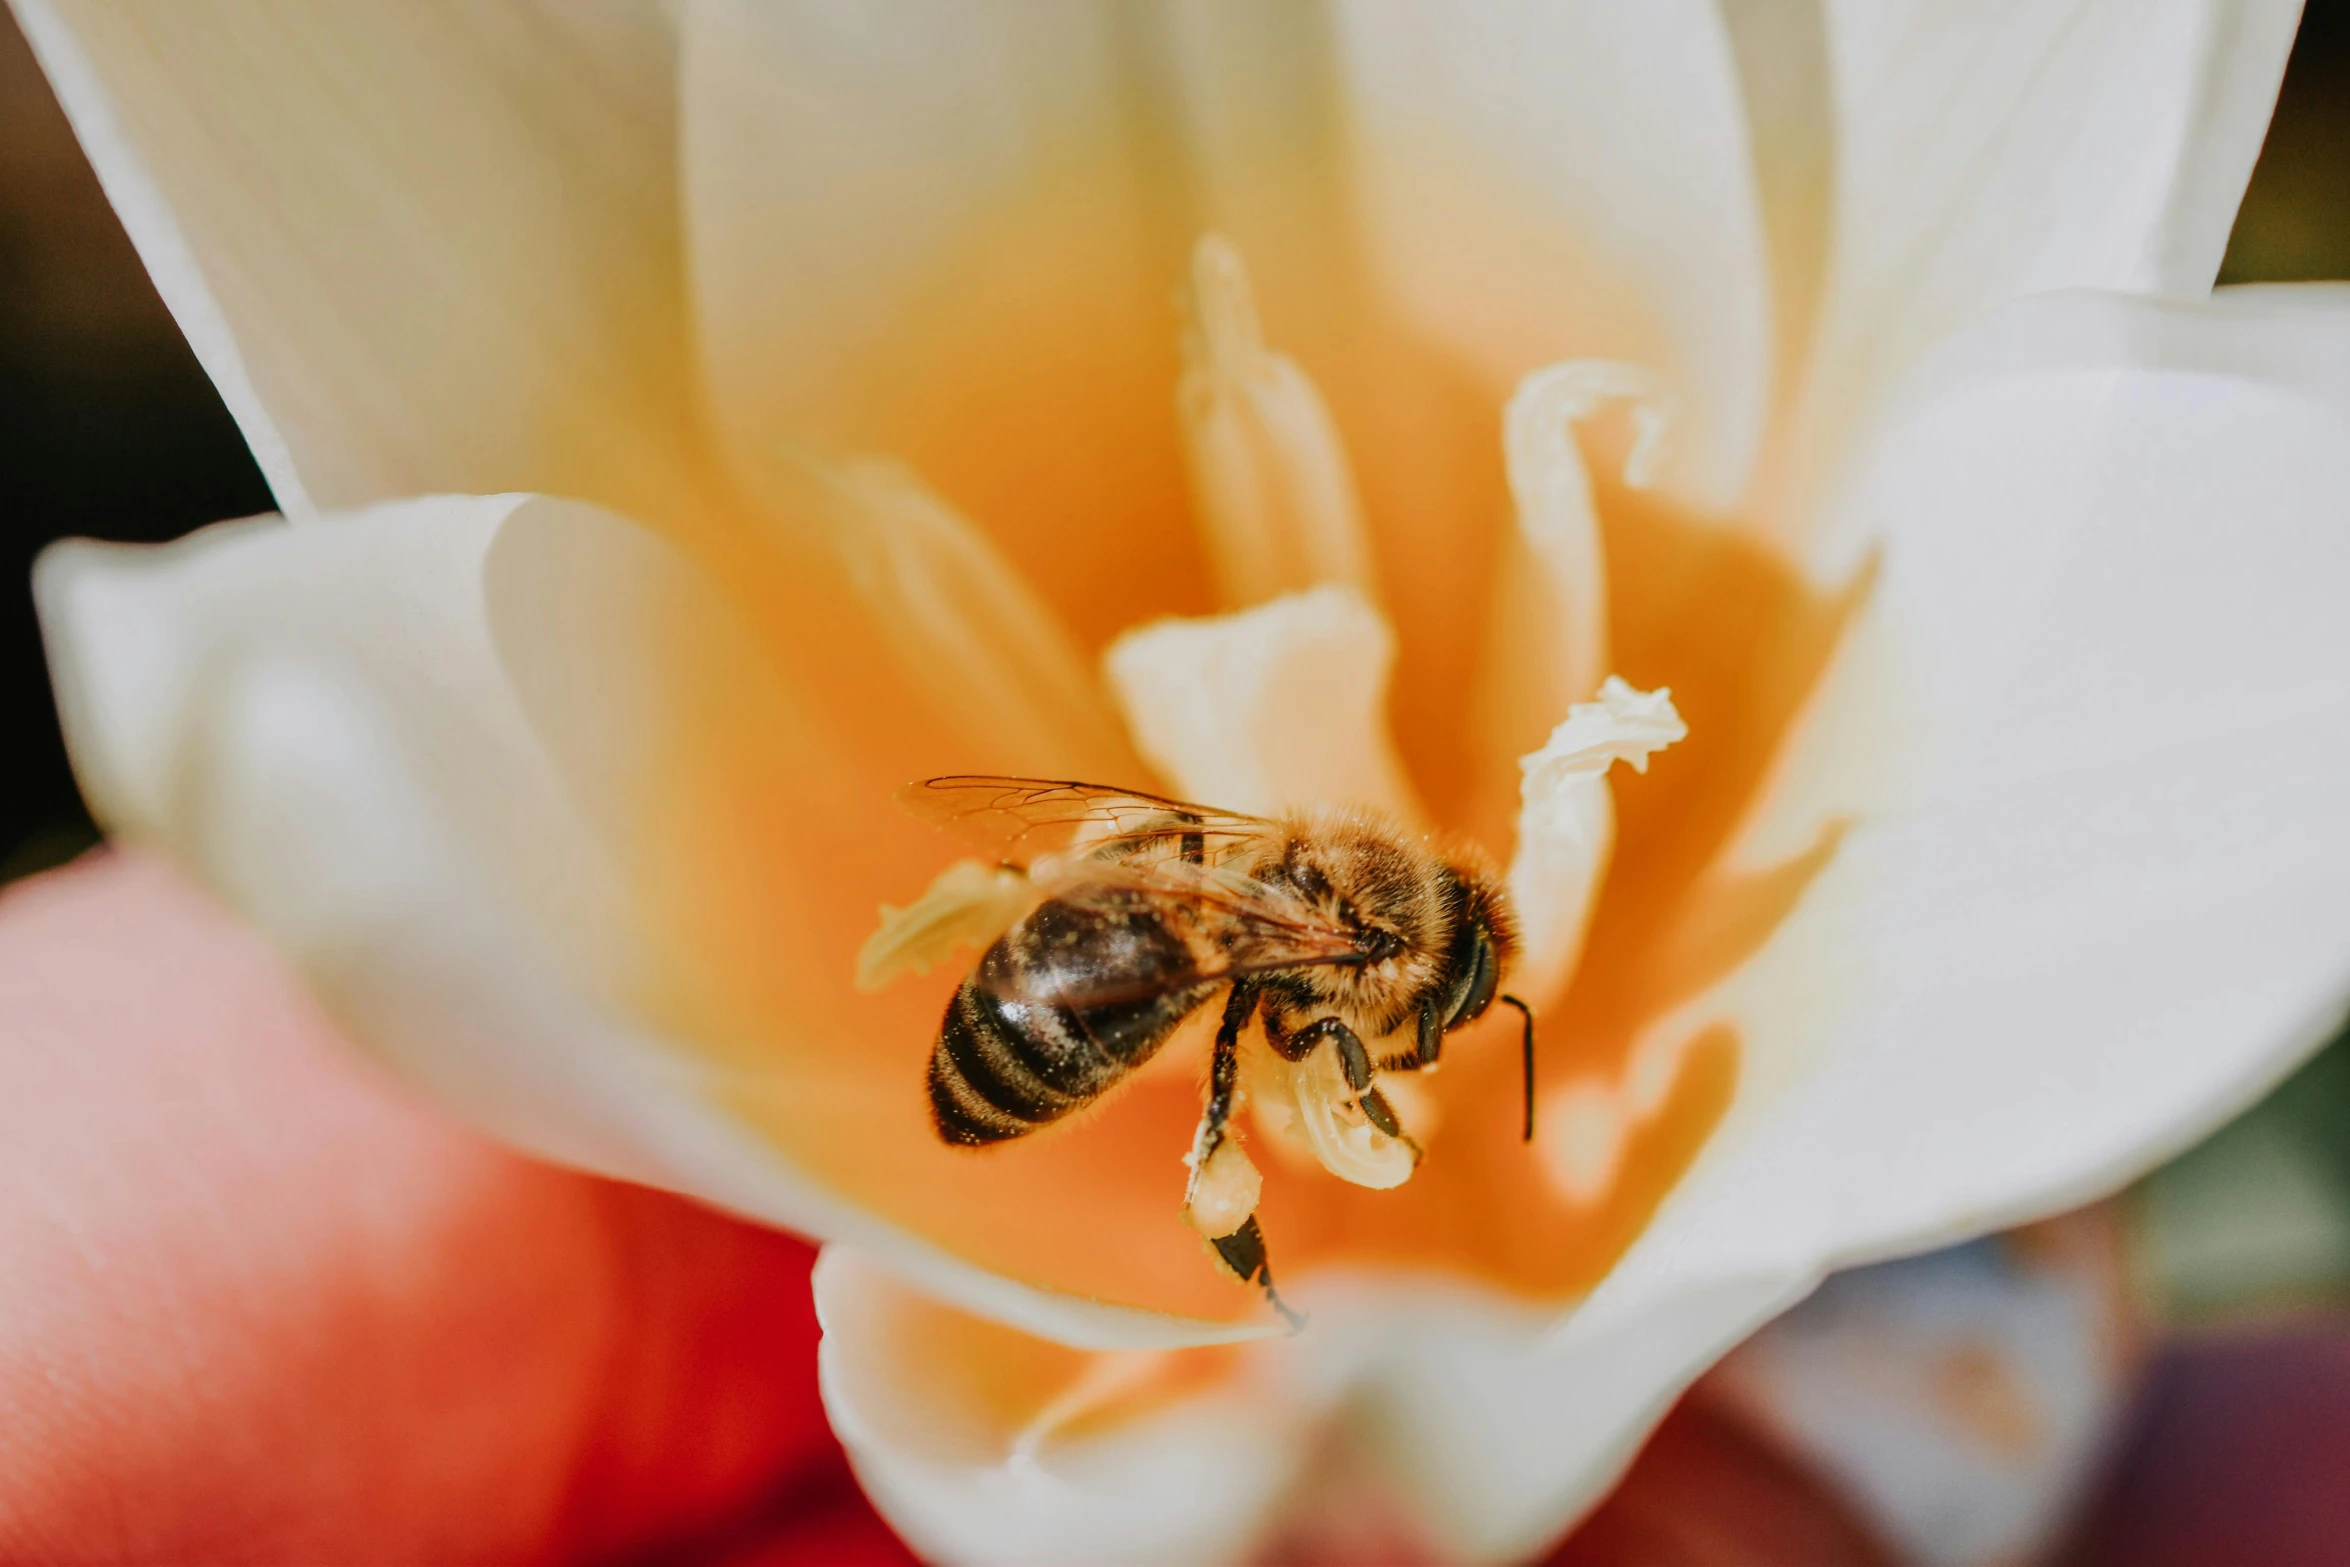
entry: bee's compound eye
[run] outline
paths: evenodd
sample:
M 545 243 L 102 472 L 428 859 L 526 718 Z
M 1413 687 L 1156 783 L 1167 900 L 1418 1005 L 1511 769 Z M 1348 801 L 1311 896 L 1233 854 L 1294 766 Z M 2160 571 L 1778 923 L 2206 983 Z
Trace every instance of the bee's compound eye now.
M 1479 1017 L 1491 1004 L 1498 989 L 1499 979 L 1498 957 L 1491 930 L 1480 920 L 1468 933 L 1468 952 L 1456 971 L 1445 1024 L 1447 1030 L 1459 1027 Z

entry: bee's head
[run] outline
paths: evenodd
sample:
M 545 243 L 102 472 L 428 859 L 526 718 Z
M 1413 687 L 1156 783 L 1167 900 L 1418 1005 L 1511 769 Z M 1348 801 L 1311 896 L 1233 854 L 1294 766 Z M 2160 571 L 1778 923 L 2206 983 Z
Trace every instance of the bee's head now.
M 1448 900 L 1456 911 L 1452 939 L 1448 948 L 1439 1002 L 1443 1030 L 1448 1032 L 1475 1020 L 1489 1008 L 1500 988 L 1503 972 L 1515 948 L 1515 928 L 1495 877 L 1476 864 L 1453 863 L 1446 866 Z

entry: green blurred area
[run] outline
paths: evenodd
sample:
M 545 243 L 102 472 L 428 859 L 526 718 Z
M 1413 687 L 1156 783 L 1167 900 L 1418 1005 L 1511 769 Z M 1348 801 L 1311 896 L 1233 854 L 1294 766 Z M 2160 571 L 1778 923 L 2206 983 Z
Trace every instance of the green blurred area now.
M 2183 1325 L 2209 1325 L 2247 1317 L 2350 1306 L 2350 1035 L 2341 1035 L 2251 1111 L 2141 1182 L 2126 1199 L 2128 1231 L 2141 1297 L 2156 1320 Z
M 2124 1199 L 2142 1299 L 2158 1321 L 2185 1326 L 2210 1326 L 2285 1313 L 2350 1308 L 2350 1033 L 2341 1035 L 2251 1111 L 2143 1181 Z M 2222 284 L 2350 278 L 2350 0 L 2313 0 L 2307 7 L 2278 108 L 2235 226 L 2221 274 Z

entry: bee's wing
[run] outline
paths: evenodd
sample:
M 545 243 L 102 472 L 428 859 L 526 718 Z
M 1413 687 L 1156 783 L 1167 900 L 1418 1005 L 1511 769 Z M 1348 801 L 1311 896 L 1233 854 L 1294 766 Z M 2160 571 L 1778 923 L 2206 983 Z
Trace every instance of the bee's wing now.
M 1266 819 L 1111 786 L 1007 776 L 956 775 L 923 780 L 900 789 L 898 798 L 912 813 L 954 830 L 999 858 L 1021 865 L 1081 840 L 1090 851 L 1145 849 L 1160 841 L 1192 838 L 1204 844 L 1230 843 L 1276 830 Z
M 1057 969 L 1048 993 L 1030 978 L 1009 999 L 1084 1008 L 1130 1003 L 1251 975 L 1309 967 L 1360 964 L 1368 959 L 1360 932 L 1331 918 L 1297 895 L 1227 868 L 1170 857 L 1102 859 L 1074 852 L 1043 856 L 1030 867 L 1031 882 L 1049 899 L 1115 914 L 1153 912 L 1193 924 L 1202 933 L 1187 961 L 1143 971 L 1110 967 L 1084 972 Z

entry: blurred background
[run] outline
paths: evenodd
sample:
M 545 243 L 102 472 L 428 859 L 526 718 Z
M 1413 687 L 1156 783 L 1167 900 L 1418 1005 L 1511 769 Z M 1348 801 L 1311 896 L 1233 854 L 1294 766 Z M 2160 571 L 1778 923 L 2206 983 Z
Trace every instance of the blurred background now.
M 2338 1040 L 2251 1113 L 2081 1222 L 1842 1278 L 1718 1378 L 1727 1397 L 1766 1407 L 1789 1440 L 1863 1496 L 1891 1487 L 1865 1510 L 1898 1543 L 1915 1478 L 1940 1462 L 1947 1492 L 1984 1516 L 2025 1505 L 2041 1457 L 2003 1470 L 1964 1445 L 1977 1437 L 1989 1452 L 2018 1429 L 1993 1370 L 2055 1334 L 2128 1345 L 2126 1374 L 2072 1386 L 2051 1370 L 2032 1388 L 2041 1425 L 2070 1429 L 2062 1559 L 2075 1563 L 2350 1562 L 2350 1042 Z M 0 755 L 0 883 L 64 861 L 96 842 L 59 742 L 27 581 L 33 556 L 58 536 L 158 542 L 210 521 L 270 510 L 270 497 L 232 422 L 156 297 L 14 26 L 0 10 Z M 2310 0 L 2274 122 L 2234 233 L 2222 282 L 2350 279 L 2350 0 Z M 1893 1377 L 1853 1366 L 1915 1341 L 1941 1356 L 1893 1355 L 1903 1364 L 1958 1368 L 1919 1397 L 1959 1436 L 1948 1453 Z M 2114 1294 L 2032 1282 L 2118 1275 L 2124 1324 L 2088 1319 L 2066 1301 Z M 1972 1315 L 1953 1304 L 1996 1295 L 2001 1304 Z

